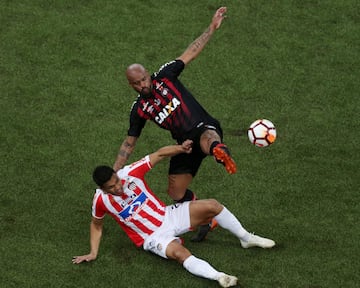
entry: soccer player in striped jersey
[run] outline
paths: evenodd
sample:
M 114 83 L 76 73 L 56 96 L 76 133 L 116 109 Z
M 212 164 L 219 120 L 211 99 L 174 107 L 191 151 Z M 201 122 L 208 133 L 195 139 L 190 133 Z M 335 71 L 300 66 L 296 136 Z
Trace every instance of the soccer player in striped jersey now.
M 191 93 L 178 79 L 185 66 L 198 56 L 210 39 L 213 34 L 221 25 L 227 11 L 227 7 L 221 7 L 216 11 L 208 28 L 176 59 L 161 66 L 158 72 L 151 75 L 141 64 L 132 64 L 125 70 L 129 85 L 139 94 L 131 109 L 130 116 L 130 125 L 127 135 L 121 146 L 116 160 L 113 166 L 115 171 L 124 166 L 134 149 L 137 141 L 147 120 L 155 122 L 159 127 L 170 131 L 172 138 L 180 144 L 186 139 L 194 140 L 193 151 L 189 154 L 181 154 L 174 157 L 170 161 L 168 181 L 168 195 L 178 203 L 190 200 L 196 199 L 195 194 L 188 188 L 199 168 L 204 158 L 209 155 L 214 156 L 215 160 L 223 165 L 229 174 L 236 173 L 237 168 L 228 148 L 223 142 L 223 133 L 219 121 L 210 115 L 200 104 Z M 198 242 L 203 240 L 213 225 L 206 223 L 192 240 Z
M 164 202 L 160 200 L 147 184 L 144 178 L 146 173 L 150 171 L 158 162 L 167 157 L 171 157 L 183 153 L 192 153 L 192 140 L 186 140 L 180 145 L 166 146 L 134 163 L 124 167 L 116 172 L 110 166 L 99 166 L 94 170 L 93 179 L 99 187 L 96 191 L 93 199 L 92 212 L 92 219 L 90 227 L 90 253 L 82 256 L 74 256 L 72 262 L 78 264 L 84 261 L 88 262 L 97 259 L 103 228 L 103 219 L 106 214 L 111 215 L 136 246 L 142 246 L 144 250 L 149 251 L 164 258 L 176 260 L 188 271 L 197 276 L 217 281 L 221 287 L 231 287 L 237 284 L 237 277 L 218 271 L 206 261 L 196 257 L 184 246 L 179 236 L 215 218 L 219 226 L 228 230 L 240 240 L 240 245 L 244 248 L 255 247 L 270 248 L 275 245 L 275 241 L 249 233 L 232 213 L 215 199 L 187 201 L 167 206 Z

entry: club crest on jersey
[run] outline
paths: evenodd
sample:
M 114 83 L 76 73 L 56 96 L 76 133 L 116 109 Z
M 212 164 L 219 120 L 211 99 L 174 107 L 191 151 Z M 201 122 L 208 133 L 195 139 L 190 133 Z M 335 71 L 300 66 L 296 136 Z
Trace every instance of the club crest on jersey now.
M 162 95 L 165 96 L 168 94 L 168 89 L 164 88 L 161 92 Z
M 166 118 L 170 116 L 172 112 L 176 110 L 176 109 L 181 103 L 178 99 L 174 97 L 160 112 L 159 111 L 156 117 L 155 116 L 155 120 L 158 124 L 162 124 Z
M 163 82 L 160 83 L 156 82 L 155 83 L 156 90 L 159 90 L 162 96 L 166 97 L 168 95 L 169 91 L 167 88 L 163 87 Z
M 130 183 L 129 181 L 127 188 L 132 191 L 134 191 L 135 190 L 137 186 L 135 182 L 131 181 Z

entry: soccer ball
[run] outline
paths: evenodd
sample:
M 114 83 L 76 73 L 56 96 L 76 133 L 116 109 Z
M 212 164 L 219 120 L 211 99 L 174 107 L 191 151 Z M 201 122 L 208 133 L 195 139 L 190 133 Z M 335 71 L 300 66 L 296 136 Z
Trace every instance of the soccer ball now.
M 248 137 L 251 143 L 259 147 L 266 147 L 270 145 L 275 142 L 276 136 L 276 129 L 273 123 L 270 121 L 266 119 L 258 119 L 252 123 L 248 129 Z

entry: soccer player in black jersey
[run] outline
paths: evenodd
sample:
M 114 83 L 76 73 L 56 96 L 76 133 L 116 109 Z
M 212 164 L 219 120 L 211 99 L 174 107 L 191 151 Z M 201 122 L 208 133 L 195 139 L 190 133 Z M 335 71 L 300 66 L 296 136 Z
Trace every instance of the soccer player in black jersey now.
M 130 127 L 127 135 L 120 148 L 114 167 L 115 171 L 123 167 L 134 149 L 138 138 L 147 120 L 153 121 L 160 127 L 170 131 L 173 138 L 180 144 L 187 139 L 191 139 L 193 143 L 192 154 L 180 154 L 171 158 L 170 163 L 168 181 L 169 179 L 168 193 L 174 201 L 181 202 L 196 199 L 195 195 L 188 187 L 199 168 L 203 159 L 208 155 L 213 155 L 216 161 L 224 165 L 228 173 L 232 174 L 236 172 L 236 165 L 227 147 L 222 141 L 223 133 L 219 122 L 208 113 L 178 79 L 186 65 L 198 56 L 210 39 L 213 34 L 220 26 L 225 16 L 227 7 L 221 7 L 215 13 L 209 26 L 196 40 L 192 42 L 182 55 L 174 60 L 163 65 L 158 71 L 151 75 L 141 64 L 131 64 L 126 71 L 126 76 L 131 87 L 139 94 L 132 107 L 130 115 Z M 191 240 L 195 241 L 202 241 L 214 223 L 202 227 L 197 236 Z

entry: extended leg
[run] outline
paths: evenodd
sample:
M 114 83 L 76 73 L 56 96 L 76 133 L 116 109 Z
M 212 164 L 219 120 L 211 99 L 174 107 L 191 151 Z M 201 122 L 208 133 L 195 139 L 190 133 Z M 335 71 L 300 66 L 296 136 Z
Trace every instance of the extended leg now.
M 185 269 L 194 275 L 212 280 L 216 280 L 222 287 L 231 287 L 236 285 L 238 280 L 237 277 L 226 274 L 218 271 L 213 267 L 206 261 L 196 257 L 190 253 L 190 251 L 175 240 L 168 245 L 166 250 L 166 254 L 169 259 L 173 259 L 182 264 Z
M 220 137 L 215 130 L 208 129 L 204 131 L 201 136 L 200 140 L 200 144 L 202 151 L 206 154 L 214 156 L 215 160 L 219 163 L 223 164 L 228 173 L 232 174 L 236 173 L 237 169 L 235 161 L 232 158 L 229 150 L 227 146 L 222 142 Z
M 256 247 L 267 248 L 271 248 L 276 244 L 273 240 L 258 236 L 248 232 L 242 225 L 238 219 L 225 207 L 216 200 L 214 199 L 208 199 L 204 200 L 193 201 L 190 205 L 190 209 L 191 225 L 195 227 L 202 224 L 212 218 L 216 220 L 219 226 L 229 231 L 237 237 L 240 241 L 242 247 L 245 248 Z

